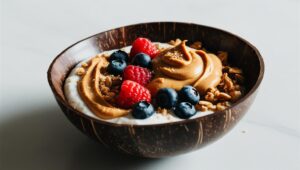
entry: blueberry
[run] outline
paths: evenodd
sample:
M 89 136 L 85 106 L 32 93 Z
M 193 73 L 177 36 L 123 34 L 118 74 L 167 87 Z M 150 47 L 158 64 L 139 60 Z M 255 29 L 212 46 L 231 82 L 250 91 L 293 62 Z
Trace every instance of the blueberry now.
M 153 115 L 154 113 L 154 108 L 151 104 L 146 101 L 141 101 L 133 105 L 132 114 L 133 117 L 137 119 L 145 119 Z
M 123 73 L 123 71 L 125 68 L 127 66 L 125 61 L 123 60 L 115 59 L 117 60 L 112 60 L 109 64 L 107 69 L 109 73 L 115 75 L 119 75 Z
M 196 114 L 196 111 L 194 105 L 190 104 L 192 103 L 184 102 L 182 102 L 180 103 L 176 106 L 174 110 L 174 114 L 180 118 L 185 119 L 187 119 Z
M 133 59 L 133 65 L 137 65 L 142 67 L 149 68 L 151 67 L 151 60 L 150 56 L 144 53 L 139 53 L 135 55 Z
M 110 56 L 109 61 L 111 62 L 113 60 L 123 60 L 127 62 L 128 62 L 128 59 L 129 57 L 127 53 L 121 50 L 120 50 L 113 52 Z
M 194 105 L 198 103 L 200 99 L 200 95 L 199 93 L 194 87 L 190 86 L 184 86 L 178 93 L 180 101 L 184 102 L 188 102 Z
M 157 93 L 156 98 L 157 105 L 162 108 L 166 108 L 169 109 L 175 106 L 177 102 L 178 98 L 177 92 L 174 89 L 170 88 L 164 88 L 160 89 Z

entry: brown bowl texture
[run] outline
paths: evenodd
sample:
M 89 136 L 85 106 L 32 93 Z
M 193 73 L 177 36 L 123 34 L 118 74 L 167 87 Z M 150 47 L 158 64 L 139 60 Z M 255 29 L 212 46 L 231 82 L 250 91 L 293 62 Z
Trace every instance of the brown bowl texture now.
M 262 57 L 255 47 L 245 40 L 229 32 L 206 26 L 189 23 L 167 22 L 153 22 L 126 26 L 99 33 L 73 44 L 58 55 L 51 64 L 48 71 L 48 80 L 56 100 L 59 105 L 68 119 L 82 132 L 105 146 L 121 152 L 137 156 L 153 158 L 171 156 L 181 154 L 201 148 L 218 139 L 228 132 L 243 116 L 253 102 L 264 74 L 264 65 Z M 130 45 L 138 37 L 146 37 L 155 42 L 168 42 L 177 38 L 188 40 L 190 42 L 201 41 L 206 49 L 213 52 L 222 51 L 227 51 L 229 54 L 229 62 L 235 66 L 242 68 L 246 81 L 246 95 L 229 108 L 225 110 L 201 117 L 171 123 L 152 125 L 136 125 L 114 124 L 95 119 L 84 114 L 72 108 L 66 100 L 63 89 L 64 80 L 72 68 L 78 63 L 84 59 L 106 50 L 116 49 Z

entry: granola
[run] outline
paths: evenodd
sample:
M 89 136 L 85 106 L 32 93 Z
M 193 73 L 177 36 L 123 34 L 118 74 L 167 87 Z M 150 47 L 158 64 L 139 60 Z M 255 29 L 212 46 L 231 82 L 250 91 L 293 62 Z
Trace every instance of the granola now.
M 245 79 L 244 78 L 243 73 L 241 69 L 237 67 L 233 67 L 228 64 L 228 53 L 224 51 L 219 51 L 217 56 L 218 56 L 221 61 L 223 65 L 223 67 L 221 81 L 217 87 L 213 89 L 212 88 L 208 89 L 205 95 L 204 96 L 204 100 L 199 101 L 199 103 L 195 106 L 197 110 L 201 111 L 205 111 L 209 110 L 214 111 L 220 111 L 225 109 L 231 106 L 231 104 L 241 98 L 243 94 L 243 84 Z

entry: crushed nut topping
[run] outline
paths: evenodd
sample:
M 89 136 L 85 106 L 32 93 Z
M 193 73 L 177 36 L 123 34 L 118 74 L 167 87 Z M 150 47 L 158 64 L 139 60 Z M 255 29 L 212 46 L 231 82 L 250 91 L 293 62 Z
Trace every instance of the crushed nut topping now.
M 217 103 L 216 108 L 217 112 L 218 111 L 224 110 L 228 107 L 222 103 Z
M 84 62 L 84 64 L 83 62 L 81 66 L 84 68 L 88 67 L 88 64 Z
M 228 53 L 223 51 L 219 51 L 217 54 L 217 55 L 221 61 L 223 65 L 227 65 L 228 63 L 227 64 L 228 58 Z
M 190 44 L 190 47 L 198 50 L 202 48 L 202 43 L 199 41 L 194 42 L 191 46 Z
M 234 101 L 238 100 L 241 96 L 242 95 L 241 91 L 237 90 L 229 92 L 229 96 L 230 95 L 232 99 L 230 100 Z
M 174 40 L 176 41 L 172 40 L 170 41 L 169 44 L 174 46 L 178 45 L 183 41 L 179 39 Z
M 107 53 L 105 53 L 101 55 L 107 59 L 111 56 Z
M 164 108 L 158 107 L 157 112 L 164 115 L 166 115 L 170 112 L 168 110 Z
M 229 67 L 229 71 L 228 72 L 232 74 L 242 74 L 242 70 L 238 68 L 234 67 Z
M 171 52 L 170 51 L 166 53 L 165 56 L 166 57 L 173 58 L 182 59 L 183 58 L 183 54 L 177 51 Z
M 103 94 L 103 99 L 104 99 L 109 102 L 113 104 L 116 103 L 116 99 L 117 95 L 119 92 L 120 86 L 122 82 L 122 77 L 120 76 L 107 75 L 105 76 L 101 76 L 99 80 L 99 86 L 102 96 Z
M 84 74 L 85 74 L 85 69 L 81 67 L 77 69 L 76 72 L 77 75 L 80 76 Z
M 220 100 L 230 100 L 231 98 L 231 96 L 229 94 L 222 92 L 216 97 Z
M 110 76 L 107 76 L 105 79 L 104 83 L 107 87 L 111 87 L 112 83 L 112 80 Z

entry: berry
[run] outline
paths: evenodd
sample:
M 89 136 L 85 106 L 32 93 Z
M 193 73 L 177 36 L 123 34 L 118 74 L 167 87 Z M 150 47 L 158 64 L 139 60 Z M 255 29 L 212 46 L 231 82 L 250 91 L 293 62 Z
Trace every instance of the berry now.
M 131 80 L 136 82 L 144 86 L 151 80 L 152 76 L 151 72 L 147 69 L 142 67 L 130 65 L 124 69 L 123 75 L 123 79 L 126 80 Z
M 182 102 L 180 103 L 176 106 L 174 110 L 174 114 L 178 117 L 183 119 L 187 119 L 196 114 L 195 106 L 190 103 L 186 102 Z
M 124 60 L 126 63 L 128 61 L 128 57 L 129 58 L 127 53 L 121 50 L 120 50 L 113 52 L 110 56 L 109 61 L 115 60 L 119 59 L 117 60 Z
M 149 68 L 151 67 L 151 60 L 150 56 L 144 53 L 139 53 L 135 55 L 133 59 L 133 65 L 137 65 L 142 67 Z
M 178 93 L 180 101 L 184 102 L 188 102 L 194 105 L 198 103 L 200 99 L 200 95 L 196 89 L 192 86 L 184 86 Z
M 174 89 L 170 88 L 164 88 L 160 89 L 157 93 L 156 98 L 157 105 L 162 108 L 166 108 L 169 109 L 175 106 L 177 102 L 178 98 L 177 92 Z
M 132 114 L 133 117 L 137 119 L 145 119 L 153 115 L 154 113 L 154 108 L 151 104 L 146 101 L 141 101 L 133 105 Z
M 141 38 L 138 38 L 133 42 L 132 47 L 130 52 L 130 56 L 133 57 L 137 54 L 142 52 L 143 53 L 147 54 L 153 59 L 158 53 L 159 52 L 157 48 L 149 39 L 143 38 L 139 37 Z
M 151 95 L 149 90 L 137 83 L 133 81 L 129 80 L 124 80 L 126 81 L 123 81 L 119 95 L 117 98 L 117 102 L 120 107 L 125 108 L 129 108 L 134 104 L 144 100 L 150 103 L 151 101 Z
M 123 60 L 115 59 L 117 60 L 112 60 L 109 64 L 107 69 L 109 73 L 114 75 L 118 75 L 122 74 L 124 69 L 125 69 L 126 65 L 127 65 L 125 61 Z

